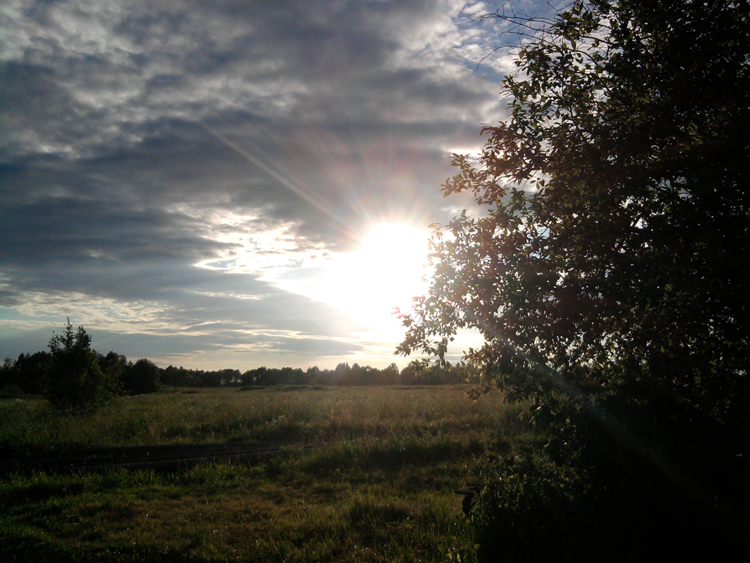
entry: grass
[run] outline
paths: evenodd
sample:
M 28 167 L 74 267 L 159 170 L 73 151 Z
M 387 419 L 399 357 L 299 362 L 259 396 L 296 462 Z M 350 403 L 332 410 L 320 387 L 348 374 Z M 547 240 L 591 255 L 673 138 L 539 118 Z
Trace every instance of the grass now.
M 499 394 L 490 394 L 473 403 L 465 398 L 465 386 L 430 388 L 272 388 L 243 392 L 231 389 L 122 398 L 96 414 L 82 417 L 55 415 L 40 400 L 0 400 L 0 446 L 6 453 L 53 452 L 69 447 L 244 441 L 279 441 L 294 445 L 314 442 L 322 447 L 295 457 L 268 459 L 258 464 L 209 464 L 176 473 L 161 474 L 150 471 L 77 475 L 35 474 L 0 477 L 0 559 L 4 561 L 413 561 L 469 561 L 473 551 L 470 524 L 461 511 L 461 498 L 452 491 L 476 476 L 477 462 L 485 446 L 519 432 L 515 409 L 503 404 Z

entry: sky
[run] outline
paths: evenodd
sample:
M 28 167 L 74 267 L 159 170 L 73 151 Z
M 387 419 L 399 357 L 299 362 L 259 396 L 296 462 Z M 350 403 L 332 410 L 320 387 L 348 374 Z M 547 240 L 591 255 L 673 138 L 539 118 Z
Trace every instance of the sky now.
M 451 173 L 450 154 L 476 152 L 482 147 L 481 126 L 496 123 L 508 115 L 501 92 L 502 75 L 514 68 L 506 50 L 500 50 L 502 26 L 495 20 L 476 20 L 503 4 L 448 0 L 148 1 L 2 0 L 0 12 L 0 358 L 46 349 L 49 339 L 69 322 L 86 328 L 97 350 L 197 369 L 335 366 L 341 361 L 382 368 L 395 361 L 402 368 L 410 360 L 392 355 L 404 332 L 392 311 L 395 305 L 407 311 L 412 296 L 425 292 L 424 252 L 430 223 L 445 222 L 472 203 L 469 199 L 443 198 L 439 187 Z M 473 336 L 465 335 L 451 352 L 458 355 Z

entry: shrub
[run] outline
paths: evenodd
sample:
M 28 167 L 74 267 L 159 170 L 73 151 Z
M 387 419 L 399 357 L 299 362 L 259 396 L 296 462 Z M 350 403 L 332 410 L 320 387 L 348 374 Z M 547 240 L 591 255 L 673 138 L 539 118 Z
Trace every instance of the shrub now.
M 689 559 L 728 560 L 744 546 L 747 532 L 746 511 L 741 499 L 746 498 L 746 490 L 716 491 L 707 488 L 706 484 L 725 478 L 731 486 L 742 481 L 731 473 L 743 473 L 746 466 L 740 463 L 730 466 L 720 457 L 694 461 L 692 465 L 704 464 L 713 477 L 702 482 L 694 479 L 696 468 L 675 463 L 653 450 L 654 444 L 641 442 L 631 434 L 621 442 L 613 438 L 606 424 L 582 409 L 565 404 L 569 423 L 564 427 L 552 424 L 531 443 L 525 442 L 500 454 L 493 454 L 483 470 L 483 480 L 487 484 L 471 514 L 476 530 L 479 561 L 533 562 L 547 560 L 612 561 Z M 732 494 L 739 499 L 733 503 L 722 501 Z
M 5 384 L 0 389 L 0 398 L 22 398 L 25 394 L 21 388 L 16 384 Z

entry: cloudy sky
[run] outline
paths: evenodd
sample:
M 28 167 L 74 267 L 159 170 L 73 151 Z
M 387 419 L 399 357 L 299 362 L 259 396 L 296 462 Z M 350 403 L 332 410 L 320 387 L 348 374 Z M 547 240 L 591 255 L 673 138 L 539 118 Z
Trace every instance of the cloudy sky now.
M 248 369 L 259 366 L 334 367 L 340 360 L 378 366 L 409 361 L 392 356 L 403 333 L 391 312 L 394 305 L 405 307 L 420 287 L 422 253 L 428 223 L 447 220 L 470 202 L 441 198 L 440 185 L 451 173 L 449 154 L 479 149 L 481 125 L 495 123 L 505 116 L 499 81 L 511 64 L 502 51 L 477 65 L 501 43 L 499 23 L 475 19 L 501 4 L 449 0 L 149 1 L 2 0 L 0 12 L 0 357 L 45 349 L 53 331 L 62 331 L 66 317 L 92 334 L 94 348 L 186 367 Z

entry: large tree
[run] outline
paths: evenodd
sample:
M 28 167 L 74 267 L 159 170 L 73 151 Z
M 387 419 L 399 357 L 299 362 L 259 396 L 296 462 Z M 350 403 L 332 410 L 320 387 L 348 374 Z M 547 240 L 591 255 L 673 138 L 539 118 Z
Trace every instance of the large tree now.
M 516 397 L 531 399 L 537 428 L 550 430 L 546 444 L 551 464 L 592 475 L 591 464 L 609 459 L 615 467 L 626 453 L 680 489 L 721 504 L 737 492 L 715 478 L 718 473 L 740 473 L 736 460 L 748 457 L 748 402 L 750 398 L 750 191 L 747 184 L 750 153 L 750 19 L 746 1 L 577 1 L 550 22 L 505 18 L 530 31 L 517 50 L 517 71 L 504 80 L 510 116 L 484 132 L 489 137 L 478 160 L 465 154 L 452 157 L 458 173 L 443 185 L 444 194 L 472 193 L 479 207 L 436 229 L 431 259 L 436 269 L 429 292 L 403 320 L 408 330 L 399 352 L 421 351 L 441 357 L 458 329 L 469 327 L 482 331 L 484 346 L 465 355 Z M 615 453 L 602 454 L 601 442 L 616 444 Z M 713 469 L 695 456 L 712 455 Z M 511 502 L 499 492 L 498 502 Z

